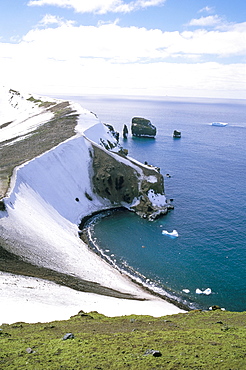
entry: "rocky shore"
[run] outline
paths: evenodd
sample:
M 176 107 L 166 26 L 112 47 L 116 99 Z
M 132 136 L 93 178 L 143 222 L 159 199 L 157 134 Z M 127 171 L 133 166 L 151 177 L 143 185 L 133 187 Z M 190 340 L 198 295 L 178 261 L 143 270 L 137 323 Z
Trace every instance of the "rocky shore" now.
M 111 216 L 115 212 L 129 212 L 122 207 L 113 209 L 107 211 L 95 212 L 93 215 L 85 217 L 81 222 L 79 226 L 80 230 L 79 234 L 81 239 L 87 244 L 90 249 L 108 263 L 121 272 L 121 269 L 101 252 L 99 247 L 95 241 L 90 237 L 90 229 L 95 222 L 97 222 L 98 218 Z M 128 274 L 133 283 L 137 285 L 142 289 L 154 296 L 158 297 L 168 302 L 185 311 L 190 311 L 190 308 L 186 305 L 168 296 L 163 293 L 163 294 L 156 292 L 152 289 L 145 285 L 144 286 L 144 282 L 140 282 L 139 279 L 135 278 L 132 272 Z M 125 266 L 123 274 L 127 273 Z

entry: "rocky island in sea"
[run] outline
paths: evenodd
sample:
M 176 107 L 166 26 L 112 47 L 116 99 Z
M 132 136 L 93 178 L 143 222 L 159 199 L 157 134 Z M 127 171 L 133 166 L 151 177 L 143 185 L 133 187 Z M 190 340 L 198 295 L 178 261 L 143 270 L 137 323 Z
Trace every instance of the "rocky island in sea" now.
M 80 238 L 78 226 L 83 218 L 98 211 L 120 207 L 124 207 L 144 217 L 152 219 L 167 211 L 169 206 L 164 195 L 163 177 L 155 167 L 141 164 L 133 159 L 128 159 L 118 144 L 117 139 L 111 129 L 100 122 L 96 115 L 84 109 L 80 105 L 73 102 L 22 94 L 16 90 L 3 88 L 0 95 L 1 99 L 0 145 L 1 155 L 0 188 L 1 192 L 0 229 L 0 242 L 5 251 L 14 255 L 26 263 L 75 278 L 81 281 L 96 284 L 103 291 L 111 291 L 110 304 L 108 300 L 94 293 L 94 302 L 103 301 L 98 310 L 109 315 L 109 309 L 115 314 L 146 313 L 154 315 L 179 312 L 179 308 L 161 299 L 151 295 L 136 285 L 94 254 Z M 32 305 L 38 301 L 43 313 L 51 311 L 51 305 L 58 306 L 71 311 L 75 307 L 83 309 L 91 303 L 88 293 L 80 292 L 77 298 L 71 302 L 58 299 L 54 291 L 55 287 L 46 282 L 47 291 L 53 291 L 52 298 L 56 297 L 55 303 L 49 294 L 40 296 L 39 289 L 34 289 L 33 293 L 27 292 Z M 8 295 L 2 297 L 3 311 L 7 316 L 12 292 L 16 302 L 20 301 L 23 308 L 22 314 L 29 312 L 30 308 L 26 301 L 26 291 L 19 286 L 26 283 L 22 276 L 18 287 L 14 288 L 13 284 L 8 285 Z M 3 270 L 1 276 L 3 285 L 16 278 Z
M 139 117 L 133 117 L 132 120 L 131 131 L 133 136 L 138 137 L 145 137 L 154 138 L 156 135 L 156 128 L 151 122 L 151 121 L 145 118 Z

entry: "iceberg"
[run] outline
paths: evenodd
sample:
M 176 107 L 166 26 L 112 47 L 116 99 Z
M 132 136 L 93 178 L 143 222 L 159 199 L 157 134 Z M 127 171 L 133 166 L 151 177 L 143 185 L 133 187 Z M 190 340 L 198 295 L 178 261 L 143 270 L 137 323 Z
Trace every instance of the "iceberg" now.
M 198 288 L 196 290 L 196 294 L 201 294 L 210 295 L 212 292 L 210 288 L 208 288 L 203 291 Z
M 212 289 L 208 288 L 204 290 L 203 293 L 203 294 L 208 295 L 210 295 L 212 291 L 210 290 Z
M 220 122 L 214 122 L 210 125 L 219 127 L 223 127 L 227 125 L 228 125 L 228 123 Z
M 163 230 L 162 233 L 163 235 L 167 235 L 171 237 L 171 238 L 175 238 L 179 236 L 177 230 L 173 230 L 172 232 L 169 232 L 165 230 Z

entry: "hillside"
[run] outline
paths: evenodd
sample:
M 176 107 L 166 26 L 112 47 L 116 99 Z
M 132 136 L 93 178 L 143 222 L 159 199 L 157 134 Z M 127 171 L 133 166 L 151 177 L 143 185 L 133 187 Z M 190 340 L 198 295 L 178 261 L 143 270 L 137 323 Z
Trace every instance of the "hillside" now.
M 192 311 L 188 313 L 154 318 L 150 316 L 128 316 L 109 318 L 94 312 L 87 314 L 80 312 L 66 321 L 58 321 L 42 324 L 32 324 L 18 323 L 10 325 L 2 325 L 0 331 L 0 369 L 15 369 L 38 370 L 45 369 L 120 369 L 151 370 L 155 369 L 176 370 L 180 369 L 229 370 L 227 369 L 242 370 L 246 368 L 246 317 L 245 313 L 225 312 L 218 310 L 209 312 Z M 75 338 L 63 340 L 64 336 L 70 332 Z
M 70 102 L 48 98 L 34 97 L 30 94 L 22 96 L 18 91 L 11 89 L 5 89 L 0 91 L 2 100 L 0 98 L 1 108 L 1 119 L 0 130 L 0 156 L 1 160 L 0 173 L 0 199 L 6 194 L 14 168 L 36 157 L 52 148 L 75 134 L 75 129 L 79 115 L 75 108 Z

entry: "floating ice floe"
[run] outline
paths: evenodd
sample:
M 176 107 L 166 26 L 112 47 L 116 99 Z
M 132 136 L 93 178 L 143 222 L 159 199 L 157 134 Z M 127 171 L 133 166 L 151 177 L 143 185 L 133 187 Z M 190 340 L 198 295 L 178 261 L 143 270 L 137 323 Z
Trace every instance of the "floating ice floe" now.
M 212 292 L 210 288 L 208 288 L 203 291 L 198 288 L 196 290 L 196 294 L 201 294 L 210 295 Z
M 228 125 L 228 123 L 222 122 L 212 122 L 211 126 L 212 124 L 212 126 L 223 127 L 227 125 Z
M 188 289 L 184 289 L 182 290 L 184 293 L 188 293 L 186 294 L 190 293 L 190 290 Z
M 162 233 L 163 235 L 167 235 L 171 237 L 171 238 L 175 238 L 178 237 L 178 233 L 177 230 L 173 230 L 172 232 L 169 232 L 165 230 L 162 230 Z

